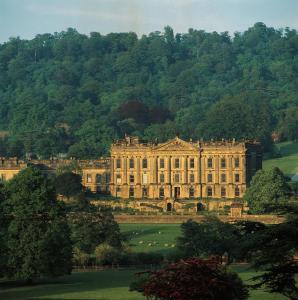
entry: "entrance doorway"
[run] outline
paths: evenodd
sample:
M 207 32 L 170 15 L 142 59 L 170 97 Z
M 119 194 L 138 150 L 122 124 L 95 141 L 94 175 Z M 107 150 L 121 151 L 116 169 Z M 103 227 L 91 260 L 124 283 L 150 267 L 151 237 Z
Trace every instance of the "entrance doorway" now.
M 180 187 L 174 187 L 174 197 L 175 199 L 180 198 Z
M 203 211 L 204 209 L 204 205 L 201 203 L 197 203 L 197 212 Z
M 173 211 L 172 210 L 172 204 L 171 203 L 167 203 L 167 212 Z

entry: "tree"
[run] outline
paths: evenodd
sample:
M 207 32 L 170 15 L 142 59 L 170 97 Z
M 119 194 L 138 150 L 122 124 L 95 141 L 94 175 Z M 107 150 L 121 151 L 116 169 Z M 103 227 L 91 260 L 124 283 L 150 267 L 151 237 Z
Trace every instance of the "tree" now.
M 113 215 L 108 209 L 90 204 L 89 199 L 88 201 L 82 193 L 77 199 L 77 202 L 73 208 L 70 220 L 70 224 L 72 231 L 72 239 L 75 247 L 88 254 L 92 254 L 97 246 L 104 242 L 117 249 L 121 249 L 123 240 L 118 223 L 114 219 Z
M 210 255 L 214 255 L 223 256 L 226 252 L 231 256 L 234 250 L 237 246 L 237 237 L 235 228 L 231 224 L 222 222 L 218 219 L 214 217 L 210 217 L 200 223 L 194 222 L 196 221 L 189 220 L 181 225 L 182 233 L 182 237 L 178 237 L 178 248 L 183 252 L 186 257 L 196 256 L 201 257 L 209 257 Z
M 298 263 L 294 256 L 297 255 L 298 245 L 298 207 L 297 202 L 288 203 L 288 204 L 272 206 L 273 211 L 288 215 L 287 216 L 286 221 L 282 223 L 268 226 L 263 229 L 256 232 L 252 232 L 245 237 L 239 244 L 242 249 L 249 255 L 251 263 L 255 269 L 261 271 L 261 274 L 255 277 L 256 284 L 252 287 L 257 288 L 265 288 L 271 293 L 279 293 L 293 300 L 298 298 L 298 288 L 297 283 L 298 267 Z
M 250 186 L 245 193 L 244 198 L 248 203 L 251 212 L 256 213 L 262 213 L 266 212 L 266 207 L 273 204 L 278 204 L 285 200 L 289 197 L 290 188 L 287 183 L 287 179 L 284 175 L 277 167 L 269 170 L 260 170 L 256 173 L 252 179 Z
M 140 278 L 139 282 L 135 282 L 131 284 L 130 289 L 138 291 L 150 299 L 173 300 L 187 300 L 191 299 L 204 300 L 215 300 L 220 299 L 225 300 L 248 299 L 248 292 L 247 288 L 242 282 L 237 274 L 228 272 L 214 260 L 204 260 L 196 258 L 190 258 L 167 266 L 156 271 L 150 271 L 139 273 Z
M 69 200 L 69 198 L 76 195 L 82 191 L 82 185 L 81 181 L 82 181 L 81 175 L 71 172 L 66 172 L 56 176 L 55 181 L 55 186 L 57 194 L 60 194 L 64 196 Z
M 8 275 L 11 277 L 31 281 L 42 276 L 60 276 L 66 274 L 70 274 L 72 267 L 72 246 L 70 238 L 70 232 L 62 202 L 56 202 L 55 190 L 50 180 L 46 178 L 35 168 L 30 167 L 23 170 L 10 181 L 7 186 L 8 194 L 7 204 L 9 207 L 9 212 L 12 217 L 8 227 Z
M 0 181 L 0 277 L 6 275 L 7 269 L 7 260 L 8 256 L 7 241 L 7 232 L 9 221 L 7 214 L 6 216 L 5 204 L 7 196 L 4 186 Z

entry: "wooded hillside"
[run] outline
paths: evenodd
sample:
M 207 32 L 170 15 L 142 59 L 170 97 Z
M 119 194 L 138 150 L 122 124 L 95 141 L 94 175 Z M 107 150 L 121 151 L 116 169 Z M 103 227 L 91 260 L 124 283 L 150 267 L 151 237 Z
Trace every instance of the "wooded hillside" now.
M 190 29 L 184 34 L 174 34 L 170 27 L 166 27 L 163 32 L 155 32 L 139 37 L 134 33 L 113 33 L 106 35 L 94 32 L 88 36 L 71 29 L 61 33 L 37 35 L 32 41 L 13 38 L 0 45 L 0 156 L 23 156 L 29 152 L 45 158 L 62 153 L 81 158 L 92 158 L 107 154 L 111 141 L 128 133 L 150 140 L 157 138 L 162 141 L 179 133 L 182 138 L 193 139 L 249 138 L 261 140 L 266 150 L 271 150 L 271 132 L 278 131 L 284 140 L 298 140 L 298 31 L 287 28 L 282 30 L 267 27 L 262 23 L 258 23 L 243 33 L 237 33 L 232 37 L 225 32 L 221 33 Z

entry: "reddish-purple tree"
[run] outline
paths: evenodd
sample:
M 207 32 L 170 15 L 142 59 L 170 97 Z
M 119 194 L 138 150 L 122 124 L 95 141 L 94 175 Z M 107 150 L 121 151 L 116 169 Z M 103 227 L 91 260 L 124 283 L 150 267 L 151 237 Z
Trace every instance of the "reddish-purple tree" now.
M 172 300 L 243 300 L 248 298 L 248 290 L 236 273 L 229 272 L 214 259 L 204 260 L 197 258 L 190 258 L 188 259 L 179 261 L 178 263 L 171 264 L 162 269 L 155 271 L 150 271 L 138 273 L 139 280 L 131 284 L 131 290 L 136 290 L 140 292 L 149 299 Z

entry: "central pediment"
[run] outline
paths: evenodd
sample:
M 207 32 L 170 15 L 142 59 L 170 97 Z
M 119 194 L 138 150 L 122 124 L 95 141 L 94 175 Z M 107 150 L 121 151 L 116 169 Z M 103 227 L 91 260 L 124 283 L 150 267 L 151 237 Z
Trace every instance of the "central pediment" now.
M 154 150 L 163 151 L 181 151 L 179 150 L 188 151 L 197 151 L 197 149 L 194 144 L 187 142 L 177 137 L 175 138 L 170 140 L 164 143 L 157 145 L 154 149 Z

